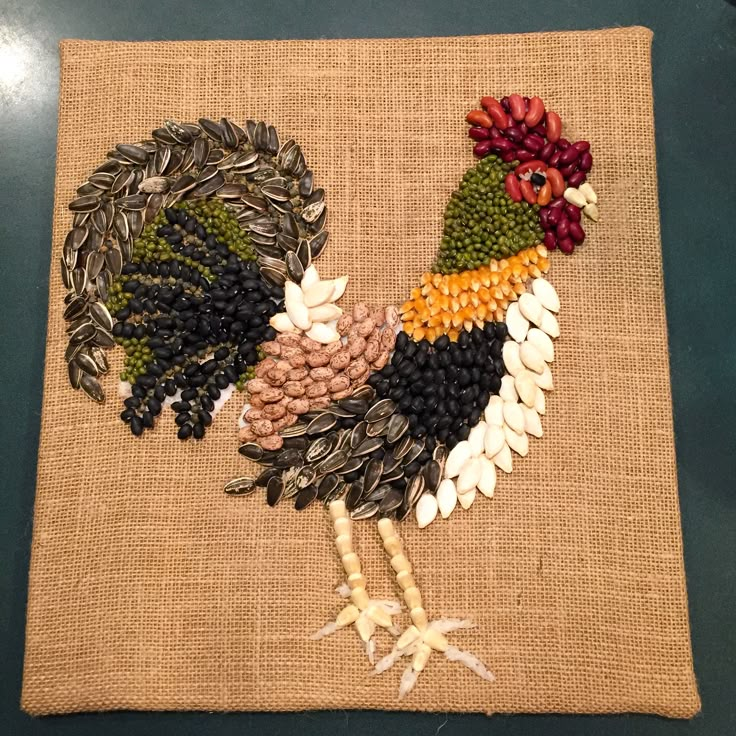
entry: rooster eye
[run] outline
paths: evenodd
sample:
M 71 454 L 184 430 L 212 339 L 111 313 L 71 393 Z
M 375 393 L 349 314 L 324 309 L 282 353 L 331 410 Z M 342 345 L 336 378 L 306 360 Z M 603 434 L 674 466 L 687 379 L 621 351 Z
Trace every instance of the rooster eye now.
M 546 178 L 544 174 L 538 172 L 534 172 L 530 178 L 531 183 L 538 186 L 543 186 L 546 182 Z

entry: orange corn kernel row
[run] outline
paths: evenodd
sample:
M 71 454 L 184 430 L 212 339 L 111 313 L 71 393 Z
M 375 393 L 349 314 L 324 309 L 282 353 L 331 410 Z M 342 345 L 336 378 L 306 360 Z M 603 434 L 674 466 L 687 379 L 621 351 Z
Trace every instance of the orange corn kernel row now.
M 404 331 L 415 340 L 427 339 L 431 342 L 445 333 L 454 341 L 462 329 L 469 330 L 488 321 L 503 321 L 508 305 L 525 291 L 524 281 L 542 276 L 549 268 L 548 252 L 544 245 L 540 244 L 524 250 L 506 259 L 495 260 L 477 269 L 448 275 L 424 273 L 421 278 L 421 286 L 412 289 L 409 299 L 400 308 Z

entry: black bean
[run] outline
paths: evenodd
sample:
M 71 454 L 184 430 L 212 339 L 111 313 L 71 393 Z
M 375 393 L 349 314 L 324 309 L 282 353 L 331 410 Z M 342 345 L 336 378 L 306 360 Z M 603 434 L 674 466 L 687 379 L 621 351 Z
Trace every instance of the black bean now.
M 177 436 L 179 440 L 185 440 L 191 437 L 193 429 L 191 424 L 183 424 L 179 429 Z

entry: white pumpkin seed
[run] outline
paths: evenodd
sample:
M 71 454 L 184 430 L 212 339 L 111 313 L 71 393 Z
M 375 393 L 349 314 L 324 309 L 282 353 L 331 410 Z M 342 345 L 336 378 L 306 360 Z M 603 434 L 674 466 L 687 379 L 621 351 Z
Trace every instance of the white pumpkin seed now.
M 331 279 L 318 282 L 303 292 L 303 296 L 304 304 L 308 307 L 315 307 L 331 301 L 331 297 L 334 290 L 334 283 Z
M 471 490 L 457 497 L 461 507 L 465 510 L 468 510 L 472 504 L 475 499 L 476 495 L 476 488 L 472 488 Z
M 500 469 L 507 473 L 511 473 L 513 468 L 513 462 L 511 452 L 511 450 L 505 442 L 502 448 L 493 458 L 494 464 Z
M 349 278 L 347 275 L 334 279 L 334 288 L 333 292 L 331 296 L 331 301 L 336 301 L 341 298 L 345 291 Z
M 306 304 L 293 301 L 289 303 L 286 303 L 286 312 L 293 325 L 299 329 L 306 331 L 310 329 L 312 325 L 309 315 L 309 311 Z
M 520 296 L 518 303 L 521 314 L 528 320 L 534 324 L 539 326 L 541 322 L 543 310 L 544 309 L 538 298 L 533 294 L 529 292 L 526 292 Z
M 504 431 L 506 442 L 510 448 L 518 454 L 523 457 L 528 454 L 529 447 L 527 434 L 523 430 L 520 432 L 516 432 L 508 426 L 504 426 Z
M 309 267 L 305 269 L 300 285 L 302 290 L 306 290 L 310 288 L 320 281 L 319 276 L 316 268 L 314 265 L 310 265 Z
M 587 203 L 583 209 L 583 213 L 590 219 L 596 223 L 599 219 L 599 212 L 596 203 Z
M 529 322 L 521 313 L 518 302 L 512 302 L 509 306 L 506 313 L 506 323 L 509 334 L 514 340 L 520 343 L 525 339 L 529 328 Z
M 539 374 L 534 373 L 533 376 L 534 380 L 539 388 L 548 391 L 553 390 L 554 386 L 552 374 L 548 366 L 545 366 L 545 369 Z
M 537 327 L 530 329 L 527 335 L 527 341 L 534 345 L 548 364 L 554 361 L 554 346 L 550 337 Z
M 523 413 L 519 404 L 514 402 L 505 402 L 504 404 L 503 411 L 505 424 L 507 425 L 517 432 L 523 431 L 524 421 Z
M 430 524 L 436 518 L 438 511 L 438 502 L 434 495 L 427 493 L 423 493 L 419 499 L 416 506 L 415 511 L 417 522 L 419 529 L 424 528 Z
M 324 323 L 336 320 L 342 315 L 343 311 L 341 308 L 333 304 L 328 303 L 309 309 L 309 315 L 313 322 L 317 322 Z
M 534 408 L 527 406 L 522 406 L 522 410 L 524 414 L 524 430 L 530 435 L 537 438 L 541 438 L 543 436 L 543 432 L 540 418 L 538 413 Z
M 269 321 L 270 326 L 279 332 L 295 332 L 297 329 L 292 322 L 287 314 L 285 312 L 279 313 L 273 316 Z
M 563 195 L 564 199 L 569 203 L 580 208 L 585 207 L 587 201 L 583 193 L 578 189 L 569 187 L 565 189 Z
M 436 495 L 439 511 L 443 519 L 448 518 L 456 506 L 458 498 L 454 482 L 450 479 L 444 479 L 439 486 Z
M 501 380 L 501 388 L 499 392 L 499 396 L 504 402 L 507 401 L 517 402 L 519 398 L 515 386 L 515 380 L 513 375 L 505 375 Z
M 478 457 L 483 453 L 484 437 L 487 427 L 486 421 L 480 421 L 470 432 L 468 439 L 471 449 L 471 457 Z
M 481 466 L 481 476 L 477 488 L 483 495 L 489 498 L 493 497 L 497 479 L 496 469 L 492 460 L 484 456 L 479 459 Z
M 293 281 L 287 280 L 284 285 L 284 299 L 286 304 L 299 303 L 303 303 L 304 301 L 302 288 Z
M 528 407 L 533 407 L 535 401 L 537 389 L 537 385 L 535 381 L 534 375 L 531 371 L 523 370 L 515 378 L 515 387 L 522 402 Z
M 503 397 L 496 395 L 490 397 L 487 407 L 484 409 L 484 415 L 486 423 L 490 425 L 503 426 Z M 503 378 L 502 380 L 502 387 L 503 385 Z
M 519 344 L 514 341 L 507 341 L 503 344 L 502 355 L 503 361 L 507 371 L 511 376 L 515 376 L 518 372 L 524 368 L 519 355 Z
M 541 354 L 531 342 L 525 340 L 520 346 L 520 359 L 526 368 L 537 373 L 541 373 L 547 366 Z
M 559 324 L 555 316 L 548 310 L 544 309 L 543 312 L 541 321 L 539 325 L 540 329 L 552 338 L 557 338 L 560 334 Z
M 494 457 L 499 452 L 500 452 L 505 442 L 505 438 L 502 426 L 490 425 L 487 429 L 484 438 L 484 451 L 486 456 L 490 458 Z
M 480 479 L 482 467 L 478 458 L 470 458 L 461 469 L 456 482 L 456 489 L 459 497 L 475 488 Z
M 598 201 L 596 193 L 588 182 L 584 182 L 583 184 L 578 187 L 578 189 L 584 196 L 588 203 L 593 203 L 594 205 Z
M 467 440 L 459 442 L 450 452 L 445 463 L 445 478 L 453 478 L 458 476 L 461 470 L 471 457 L 472 453 L 470 443 Z
M 306 336 L 322 344 L 329 344 L 340 340 L 340 335 L 334 329 L 323 323 L 315 322 L 310 329 L 306 332 Z
M 536 396 L 534 406 L 535 411 L 540 415 L 544 415 L 546 412 L 546 398 L 544 394 L 543 390 L 538 387 Z
M 537 297 L 543 307 L 553 312 L 558 312 L 560 307 L 560 303 L 558 295 L 551 283 L 545 279 L 540 277 L 533 280 L 531 284 L 532 293 Z

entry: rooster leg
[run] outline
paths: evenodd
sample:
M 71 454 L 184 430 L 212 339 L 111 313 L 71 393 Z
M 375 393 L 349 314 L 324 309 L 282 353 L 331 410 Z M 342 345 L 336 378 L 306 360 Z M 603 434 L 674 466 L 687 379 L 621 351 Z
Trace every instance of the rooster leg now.
M 337 551 L 340 556 L 348 581 L 338 587 L 336 591 L 341 597 L 351 600 L 337 616 L 335 620 L 313 634 L 311 638 L 317 640 L 334 633 L 347 626 L 354 625 L 371 664 L 374 664 L 375 646 L 374 633 L 377 626 L 398 633 L 391 618 L 400 612 L 399 602 L 371 599 L 368 595 L 366 588 L 367 582 L 361 571 L 360 561 L 353 548 L 351 522 L 342 499 L 329 504 L 329 513 L 334 525 Z
M 378 522 L 378 529 L 407 606 L 409 610 L 412 623 L 399 637 L 392 652 L 378 662 L 375 669 L 376 673 L 384 672 L 405 656 L 411 657 L 411 663 L 402 676 L 399 691 L 399 699 L 405 697 L 415 685 L 419 675 L 426 665 L 433 651 L 443 653 L 449 661 L 459 661 L 485 680 L 492 681 L 494 677 L 481 660 L 471 653 L 450 645 L 445 635 L 457 629 L 473 627 L 472 621 L 462 619 L 440 619 L 430 622 L 422 603 L 421 595 L 412 574 L 412 568 L 403 551 L 402 543 L 391 520 L 385 517 Z

